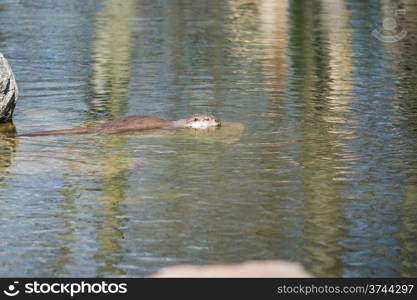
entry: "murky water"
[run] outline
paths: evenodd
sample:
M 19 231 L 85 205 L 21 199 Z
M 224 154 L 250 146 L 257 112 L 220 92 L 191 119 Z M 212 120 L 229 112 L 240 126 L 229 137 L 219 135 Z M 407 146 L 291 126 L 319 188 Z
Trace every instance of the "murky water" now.
M 417 3 L 412 0 L 395 1 L 271 0 L 162 1 L 157 0 L 55 1 L 3 0 L 0 4 L 0 49 L 11 63 L 22 94 L 15 111 L 14 123 L 19 133 L 90 125 L 129 114 L 151 114 L 174 120 L 198 112 L 211 112 L 230 124 L 216 132 L 157 132 L 102 136 L 98 135 L 15 138 L 0 132 L 0 276 L 144 276 L 164 266 L 182 263 L 202 264 L 239 262 L 256 259 L 285 259 L 301 262 L 315 276 L 417 276 L 417 54 L 416 25 Z M 383 38 L 398 38 L 395 42 L 384 42 Z

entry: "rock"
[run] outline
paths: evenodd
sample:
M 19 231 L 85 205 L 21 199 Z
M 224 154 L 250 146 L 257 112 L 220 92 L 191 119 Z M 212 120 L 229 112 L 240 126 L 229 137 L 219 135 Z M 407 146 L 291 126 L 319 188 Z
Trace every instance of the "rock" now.
M 301 278 L 311 278 L 312 276 L 301 265 L 297 263 L 277 260 L 279 261 L 251 261 L 238 264 L 214 265 L 201 266 L 189 265 L 182 265 L 167 267 L 152 275 L 149 277 L 162 278 L 188 278 L 192 277 L 197 278 Z
M 13 113 L 18 97 L 18 90 L 14 75 L 8 62 L 4 56 L 0 53 L 0 123 L 7 122 L 11 122 L 12 120 Z

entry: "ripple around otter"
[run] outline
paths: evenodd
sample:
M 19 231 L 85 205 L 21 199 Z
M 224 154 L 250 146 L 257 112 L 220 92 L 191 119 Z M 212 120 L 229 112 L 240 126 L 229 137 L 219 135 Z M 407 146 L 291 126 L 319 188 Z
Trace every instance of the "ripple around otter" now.
M 132 133 L 144 138 L 165 138 L 188 139 L 194 139 L 199 141 L 214 142 L 218 142 L 226 144 L 234 143 L 239 141 L 241 137 L 244 132 L 245 128 L 244 124 L 236 122 L 222 122 L 222 126 L 220 128 L 194 129 L 179 129 L 171 130 L 173 129 L 161 130 L 155 131 L 151 133 Z

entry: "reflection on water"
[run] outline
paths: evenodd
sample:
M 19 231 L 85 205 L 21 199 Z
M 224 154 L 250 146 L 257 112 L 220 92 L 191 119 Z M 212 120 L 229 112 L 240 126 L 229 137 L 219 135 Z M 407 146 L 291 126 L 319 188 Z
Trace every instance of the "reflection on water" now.
M 416 276 L 417 142 L 417 51 L 415 17 L 417 9 L 413 1 L 380 1 L 283 0 L 149 1 L 145 0 L 67 1 L 43 1 L 3 1 L 0 5 L 0 49 L 11 62 L 22 94 L 16 109 L 14 122 L 19 132 L 57 129 L 89 125 L 129 114 L 151 114 L 173 120 L 183 118 L 195 112 L 211 112 L 224 122 L 222 128 L 204 131 L 168 130 L 112 135 L 51 136 L 21 139 L 14 138 L 13 127 L 1 126 L 0 135 L 0 274 L 10 276 L 113 276 L 146 275 L 166 265 L 182 263 L 205 264 L 260 259 L 287 259 L 301 262 L 316 276 Z M 371 36 L 372 29 L 383 30 L 383 20 L 395 15 L 395 9 L 405 9 L 406 14 L 397 17 L 398 30 L 407 30 L 407 37 L 395 43 L 385 43 Z
M 18 142 L 14 137 L 16 129 L 12 123 L 0 123 L 0 154 L 1 152 L 0 161 L 0 186 L 1 186 L 3 179 L 7 177 L 8 171 L 8 167 L 12 165 L 12 161 L 15 153 Z

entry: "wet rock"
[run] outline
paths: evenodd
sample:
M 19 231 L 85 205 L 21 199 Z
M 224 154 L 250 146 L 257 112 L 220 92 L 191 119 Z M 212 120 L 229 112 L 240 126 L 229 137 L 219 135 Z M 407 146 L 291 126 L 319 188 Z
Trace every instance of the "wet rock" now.
M 14 75 L 8 62 L 4 56 L 0 53 L 0 123 L 8 122 L 12 121 L 13 112 L 18 98 L 18 90 Z
M 199 266 L 191 265 L 179 265 L 165 268 L 154 274 L 150 277 L 163 278 L 188 278 L 192 277 L 203 278 L 270 278 L 296 278 L 313 277 L 300 264 L 292 262 L 282 261 L 251 261 L 238 264 L 214 265 Z

